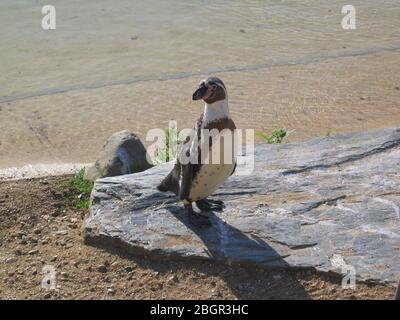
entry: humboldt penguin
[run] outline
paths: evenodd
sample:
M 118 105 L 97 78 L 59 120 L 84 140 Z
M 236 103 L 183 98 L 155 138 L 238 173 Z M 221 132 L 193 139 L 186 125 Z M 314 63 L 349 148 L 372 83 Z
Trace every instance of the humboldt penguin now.
M 205 199 L 210 195 L 233 173 L 236 167 L 236 157 L 234 145 L 235 125 L 229 114 L 227 90 L 223 82 L 218 77 L 212 77 L 201 81 L 198 88 L 193 94 L 192 99 L 197 100 L 202 99 L 205 103 L 204 109 L 193 130 L 194 136 L 187 138 L 178 156 L 174 167 L 158 186 L 158 190 L 165 192 L 170 191 L 176 194 L 183 203 L 191 223 L 200 227 L 211 225 L 205 213 L 198 213 L 193 210 L 192 203 L 195 202 L 196 206 L 203 212 L 214 210 L 222 210 L 224 206 L 222 201 L 213 201 Z M 182 155 L 192 159 L 183 163 Z M 204 132 L 213 133 L 204 139 Z M 198 161 L 192 161 L 193 157 Z M 225 150 L 225 146 L 230 147 Z M 215 153 L 213 149 L 217 148 Z

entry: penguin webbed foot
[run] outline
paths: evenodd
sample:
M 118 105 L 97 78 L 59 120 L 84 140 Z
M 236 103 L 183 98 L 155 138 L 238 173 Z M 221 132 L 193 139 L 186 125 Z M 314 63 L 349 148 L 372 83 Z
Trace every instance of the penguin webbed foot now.
M 211 223 L 209 219 L 206 215 L 200 213 L 196 213 L 193 209 L 192 204 L 185 204 L 185 209 L 188 216 L 189 222 L 193 225 L 200 228 L 207 227 L 211 226 Z
M 223 202 L 224 201 L 216 200 L 211 200 L 204 199 L 196 201 L 196 203 L 197 207 L 202 211 L 210 211 L 214 210 L 217 211 L 221 211 L 223 210 L 225 206 Z

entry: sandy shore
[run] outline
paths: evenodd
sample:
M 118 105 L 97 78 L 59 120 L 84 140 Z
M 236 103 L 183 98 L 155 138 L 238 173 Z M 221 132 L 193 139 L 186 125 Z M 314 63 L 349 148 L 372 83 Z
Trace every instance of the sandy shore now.
M 56 176 L 69 174 L 73 174 L 77 172 L 86 166 L 88 166 L 91 164 L 75 164 L 65 163 L 63 164 L 60 163 L 56 164 L 42 164 L 28 165 L 20 167 L 13 167 L 2 169 L 0 169 L 0 181 L 9 180 L 16 180 L 36 178 L 51 176 Z
M 394 51 L 359 56 L 345 57 L 301 65 L 269 67 L 251 71 L 229 72 L 218 74 L 228 85 L 231 113 L 238 126 L 268 132 L 281 128 L 295 131 L 290 135 L 290 141 L 301 140 L 334 132 L 342 133 L 352 131 L 369 130 L 398 124 L 400 120 L 400 52 Z M 191 94 L 200 79 L 196 77 L 162 81 L 146 81 L 129 84 L 108 86 L 90 90 L 75 90 L 0 103 L 0 168 L 19 167 L 29 164 L 70 163 L 82 163 L 93 162 L 105 139 L 114 132 L 124 129 L 129 129 L 136 133 L 144 140 L 147 131 L 152 128 L 166 128 L 170 119 L 178 120 L 178 128 L 191 127 L 202 109 L 202 104 L 191 102 Z

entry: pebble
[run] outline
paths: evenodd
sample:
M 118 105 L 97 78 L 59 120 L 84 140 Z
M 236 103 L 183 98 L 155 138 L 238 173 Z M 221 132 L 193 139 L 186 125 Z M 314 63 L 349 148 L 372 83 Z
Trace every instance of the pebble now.
M 133 271 L 133 268 L 129 266 L 127 266 L 126 268 L 125 266 L 125 270 L 128 274 L 129 273 Z
M 10 258 L 6 258 L 5 261 L 7 263 L 13 263 L 17 261 L 18 260 L 14 257 L 8 257 Z
M 173 275 L 169 277 L 168 280 L 170 282 L 178 282 L 179 281 L 176 275 Z
M 58 244 L 61 246 L 66 246 L 66 242 L 63 240 L 59 241 L 57 241 L 57 245 Z
M 108 294 L 114 294 L 115 292 L 115 290 L 111 288 L 108 288 L 107 291 Z
M 98 272 L 102 273 L 106 273 L 107 271 L 107 267 L 105 265 L 101 265 L 97 267 Z
M 39 251 L 36 249 L 32 250 L 31 250 L 27 253 L 30 255 L 34 255 L 38 253 Z
M 26 236 L 26 233 L 20 231 L 17 233 L 17 237 L 21 239 L 22 237 Z
M 212 292 L 212 296 L 215 297 L 221 297 L 222 295 L 220 291 L 213 289 Z
M 53 233 L 59 236 L 64 236 L 69 233 L 68 232 L 67 230 L 59 230 Z

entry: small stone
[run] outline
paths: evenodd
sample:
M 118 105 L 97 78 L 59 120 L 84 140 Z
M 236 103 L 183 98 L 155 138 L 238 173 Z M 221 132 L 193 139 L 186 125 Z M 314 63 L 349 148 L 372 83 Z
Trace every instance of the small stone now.
M 38 228 L 34 230 L 34 233 L 37 234 L 41 234 L 41 230 Z
M 56 217 L 60 215 L 60 212 L 58 211 L 53 211 L 52 213 L 51 211 L 51 216 L 54 217 Z
M 53 256 L 50 260 L 51 262 L 55 262 L 58 258 L 57 254 L 56 256 Z
M 212 296 L 215 297 L 221 297 L 222 296 L 221 292 L 215 289 L 213 289 L 212 292 Z
M 17 261 L 16 257 L 10 257 L 5 259 L 5 263 L 13 263 Z
M 115 290 L 112 288 L 108 288 L 107 291 L 107 293 L 111 295 L 115 293 Z
M 65 242 L 67 241 L 61 240 L 57 242 L 58 244 L 59 245 L 64 247 L 64 245 L 65 247 L 67 243 Z
M 131 266 L 127 266 L 126 268 L 125 266 L 125 270 L 127 273 L 131 273 L 133 270 L 133 268 Z
M 105 265 L 101 265 L 97 267 L 97 271 L 101 273 L 106 273 L 107 271 L 107 267 Z
M 179 281 L 177 276 L 175 275 L 173 275 L 168 278 L 168 282 L 178 282 Z
M 34 255 L 38 253 L 39 251 L 36 249 L 32 249 L 34 250 L 31 250 L 27 253 L 30 255 Z
M 17 237 L 21 239 L 26 236 L 26 233 L 25 233 L 21 231 L 20 230 L 17 234 Z

